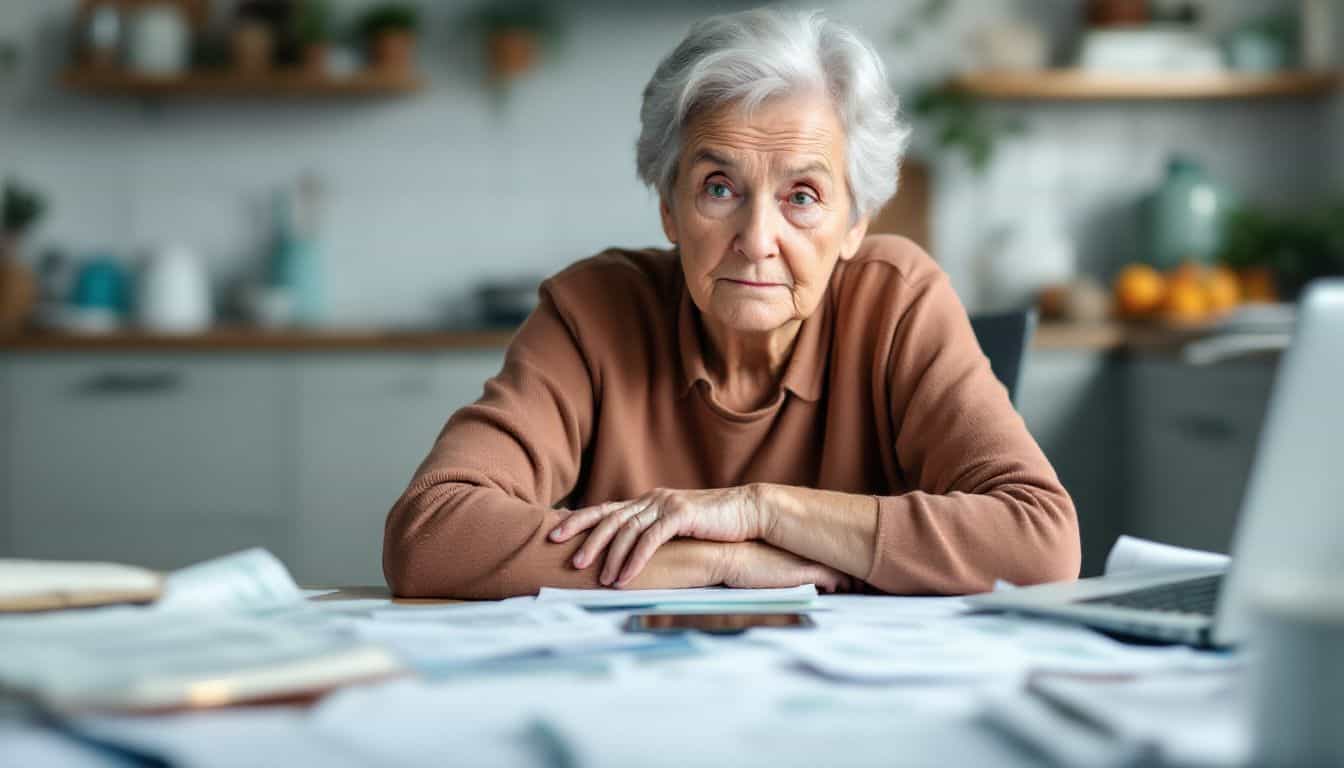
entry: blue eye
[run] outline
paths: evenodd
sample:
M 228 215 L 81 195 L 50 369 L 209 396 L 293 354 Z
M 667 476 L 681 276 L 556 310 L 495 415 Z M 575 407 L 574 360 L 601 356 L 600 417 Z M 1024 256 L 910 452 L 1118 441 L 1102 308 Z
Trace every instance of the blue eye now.
M 806 192 L 800 191 L 795 191 L 789 195 L 789 202 L 794 205 L 801 206 L 807 206 L 817 202 L 816 198 L 812 195 Z
M 732 193 L 728 185 L 718 182 L 710 182 L 706 187 L 707 192 L 711 198 L 720 199 L 726 199 L 730 197 Z

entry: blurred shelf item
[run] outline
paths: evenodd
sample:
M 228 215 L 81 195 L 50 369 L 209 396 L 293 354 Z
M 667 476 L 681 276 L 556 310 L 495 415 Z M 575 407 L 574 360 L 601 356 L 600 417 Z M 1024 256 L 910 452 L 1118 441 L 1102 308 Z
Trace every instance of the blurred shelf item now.
M 75 69 L 66 70 L 62 77 L 64 87 L 90 94 L 148 98 L 256 96 L 334 97 L 396 96 L 415 92 L 424 86 L 423 80 L 414 73 L 385 73 L 373 70 L 344 77 L 330 77 L 297 71 L 279 71 L 258 75 L 247 75 L 229 72 L 201 72 L 181 76 L 153 77 L 124 72 Z
M 122 331 L 98 334 L 78 334 L 47 332 L 8 335 L 0 334 L 0 352 L 196 351 L 203 352 L 338 351 L 375 351 L 501 349 L 507 346 L 515 332 L 511 329 L 409 330 L 348 329 L 309 330 L 299 329 L 265 330 L 242 327 L 223 327 L 200 334 L 157 334 L 138 331 Z
M 983 72 L 966 74 L 953 79 L 949 85 L 958 92 L 986 98 L 1016 100 L 1138 100 L 1300 98 L 1327 95 L 1339 87 L 1341 78 L 1333 72 L 1287 72 L 1278 74 L 1204 73 L 1103 74 L 1073 69 L 1057 69 L 1038 72 Z

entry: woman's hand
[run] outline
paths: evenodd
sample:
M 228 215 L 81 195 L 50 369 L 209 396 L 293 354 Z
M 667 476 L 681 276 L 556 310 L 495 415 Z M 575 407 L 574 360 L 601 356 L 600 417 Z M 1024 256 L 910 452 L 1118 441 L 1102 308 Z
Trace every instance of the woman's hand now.
M 810 583 L 815 585 L 819 591 L 828 593 L 857 591 L 860 581 L 834 569 L 762 542 L 743 542 L 727 546 L 721 573 L 722 584 L 729 587 L 746 588 L 786 588 Z
M 725 489 L 689 490 L 656 489 L 634 500 L 608 503 L 572 511 L 550 534 L 551 541 L 563 542 L 584 531 L 592 530 L 572 560 L 574 567 L 582 569 L 594 563 L 605 549 L 606 555 L 600 580 L 603 585 L 624 586 L 642 570 L 659 546 L 678 536 L 721 542 L 742 542 L 762 537 L 767 527 L 754 485 Z

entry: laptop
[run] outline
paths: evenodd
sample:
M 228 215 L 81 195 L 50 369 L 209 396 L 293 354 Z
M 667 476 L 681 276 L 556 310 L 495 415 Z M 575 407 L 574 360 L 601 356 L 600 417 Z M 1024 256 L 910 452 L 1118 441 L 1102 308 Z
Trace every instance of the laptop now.
M 1206 647 L 1230 647 L 1246 639 L 1249 595 L 1266 580 L 1293 574 L 1328 575 L 1344 588 L 1344 468 L 1339 449 L 1344 440 L 1344 278 L 1313 282 L 1300 301 L 1296 329 L 1279 369 L 1241 510 L 1229 566 L 1142 574 L 1121 574 L 1034 586 L 967 597 L 966 602 L 978 609 L 999 610 L 1068 620 L 1126 636 Z

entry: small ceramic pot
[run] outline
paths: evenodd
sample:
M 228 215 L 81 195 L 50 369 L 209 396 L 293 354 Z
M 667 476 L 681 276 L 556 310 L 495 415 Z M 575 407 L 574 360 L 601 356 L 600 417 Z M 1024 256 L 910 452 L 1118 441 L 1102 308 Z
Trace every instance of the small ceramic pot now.
M 272 65 L 275 43 L 274 34 L 270 27 L 262 22 L 246 20 L 240 22 L 233 30 L 231 40 L 233 66 L 239 73 L 253 75 L 261 74 L 269 70 Z
M 383 72 L 408 73 L 414 70 L 416 41 L 415 34 L 403 31 L 386 31 L 375 34 L 372 44 L 372 58 L 375 68 Z

